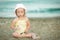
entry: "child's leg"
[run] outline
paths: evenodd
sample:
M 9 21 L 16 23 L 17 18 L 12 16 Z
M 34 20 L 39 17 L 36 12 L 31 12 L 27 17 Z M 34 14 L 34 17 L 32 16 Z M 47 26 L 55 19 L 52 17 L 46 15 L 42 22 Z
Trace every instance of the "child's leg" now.
M 18 37 L 16 38 L 21 37 L 32 37 L 32 34 L 30 33 L 26 33 L 22 34 L 15 32 L 13 33 L 13 37 Z
M 40 37 L 34 33 L 26 33 L 28 34 L 24 34 L 23 37 L 28 37 L 34 39 L 40 39 Z
M 26 37 L 31 38 L 32 36 L 32 34 L 30 33 L 26 33 L 22 34 L 22 37 Z
M 17 38 L 22 36 L 18 33 L 16 32 L 15 32 L 12 34 L 14 38 L 15 36 Z
M 36 39 L 41 38 L 39 36 L 35 36 L 37 35 L 33 33 L 26 33 L 22 34 L 15 32 L 14 31 L 13 36 L 18 38 L 21 37 L 26 37 Z

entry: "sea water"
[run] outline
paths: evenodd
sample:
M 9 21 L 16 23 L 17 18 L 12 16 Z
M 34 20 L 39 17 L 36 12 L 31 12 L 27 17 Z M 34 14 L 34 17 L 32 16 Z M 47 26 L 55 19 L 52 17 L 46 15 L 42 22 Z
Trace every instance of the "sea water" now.
M 15 9 L 14 11 L 16 4 L 21 3 L 25 5 L 27 9 L 26 12 L 26 16 L 29 17 L 56 17 L 56 16 L 60 17 L 60 0 L 12 0 L 14 1 L 10 0 L 11 1 L 7 0 L 9 1 L 5 0 L 6 1 L 0 1 L 0 17 L 16 17 L 15 13 Z

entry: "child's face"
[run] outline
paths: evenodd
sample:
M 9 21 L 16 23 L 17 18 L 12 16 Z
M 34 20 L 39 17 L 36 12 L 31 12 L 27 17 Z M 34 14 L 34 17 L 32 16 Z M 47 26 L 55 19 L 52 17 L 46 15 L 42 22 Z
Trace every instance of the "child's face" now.
M 23 16 L 24 16 L 25 10 L 22 8 L 18 8 L 17 11 L 17 15 L 18 17 Z

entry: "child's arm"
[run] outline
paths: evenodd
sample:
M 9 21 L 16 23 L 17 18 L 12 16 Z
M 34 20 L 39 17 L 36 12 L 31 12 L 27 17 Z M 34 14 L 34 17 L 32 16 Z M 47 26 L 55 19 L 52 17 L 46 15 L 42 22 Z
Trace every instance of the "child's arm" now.
M 11 24 L 11 27 L 13 30 L 16 22 L 16 19 L 14 19 Z
M 30 22 L 28 18 L 27 19 L 27 23 L 26 21 L 27 25 L 25 32 L 29 32 L 28 31 L 30 28 Z

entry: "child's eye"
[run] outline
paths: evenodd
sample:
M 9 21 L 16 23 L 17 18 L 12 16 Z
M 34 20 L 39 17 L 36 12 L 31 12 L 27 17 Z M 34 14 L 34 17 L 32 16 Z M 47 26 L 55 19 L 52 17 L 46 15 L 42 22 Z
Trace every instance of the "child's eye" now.
M 23 13 L 25 11 L 17 11 L 17 13 Z
M 22 14 L 24 11 L 21 11 Z

